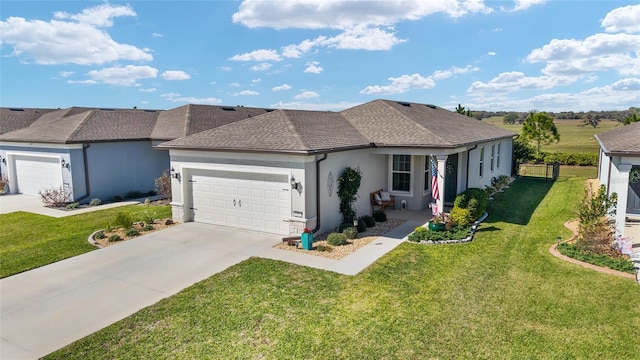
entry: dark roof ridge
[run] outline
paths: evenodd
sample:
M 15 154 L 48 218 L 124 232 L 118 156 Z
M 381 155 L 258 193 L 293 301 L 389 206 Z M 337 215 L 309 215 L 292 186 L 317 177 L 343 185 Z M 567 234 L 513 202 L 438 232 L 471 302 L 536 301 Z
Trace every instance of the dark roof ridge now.
M 377 99 L 380 101 L 386 106 L 398 114 L 422 131 L 427 131 L 430 135 L 444 143 L 448 141 L 446 139 L 420 124 L 416 121 L 410 117 L 404 114 L 400 111 L 393 107 L 390 103 L 393 102 L 400 104 L 405 103 L 416 105 L 422 105 L 427 106 L 426 104 L 411 102 L 398 101 L 385 99 Z M 447 109 L 442 109 L 445 110 Z
M 296 129 L 296 127 L 293 122 L 292 118 L 290 117 L 289 112 L 288 110 L 281 109 L 276 111 L 278 111 L 283 112 L 287 121 L 287 125 L 289 130 L 294 138 L 298 144 L 299 145 L 304 148 L 309 148 L 309 143 L 305 142 Z
M 84 115 L 82 120 L 76 125 L 74 129 L 69 136 L 65 140 L 65 142 L 68 142 L 75 137 L 78 132 L 82 129 L 89 119 L 95 115 L 96 111 L 95 109 L 84 112 L 76 115 L 87 114 L 85 115 Z

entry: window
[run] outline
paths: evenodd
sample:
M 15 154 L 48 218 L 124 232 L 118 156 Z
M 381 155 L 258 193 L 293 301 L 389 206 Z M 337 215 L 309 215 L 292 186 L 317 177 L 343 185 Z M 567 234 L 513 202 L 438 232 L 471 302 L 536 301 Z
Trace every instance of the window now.
M 501 143 L 498 143 L 497 148 L 497 159 L 496 166 L 499 170 L 500 166 L 500 159 L 501 147 Z
M 424 167 L 424 186 L 423 190 L 425 194 L 429 192 L 429 188 L 431 180 L 431 173 L 430 158 L 429 156 L 425 156 Z
M 393 155 L 392 166 L 392 191 L 403 192 L 411 193 L 411 155 Z
M 484 157 L 484 146 L 480 147 L 480 152 L 479 169 L 479 177 L 483 177 L 483 173 Z
M 490 171 L 492 172 L 494 171 L 494 167 L 495 149 L 495 144 L 492 144 L 491 146 L 491 150 L 490 167 Z

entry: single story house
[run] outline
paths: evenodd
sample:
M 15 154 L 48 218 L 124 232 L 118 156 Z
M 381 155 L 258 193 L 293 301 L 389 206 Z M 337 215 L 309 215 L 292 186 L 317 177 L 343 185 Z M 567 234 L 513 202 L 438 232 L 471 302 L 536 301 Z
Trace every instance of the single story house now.
M 517 134 L 433 105 L 379 99 L 338 112 L 278 110 L 160 144 L 155 148 L 169 150 L 171 167 L 177 175 L 172 180 L 173 199 L 172 203 L 173 217 L 180 221 L 197 221 L 292 236 L 300 234 L 305 226 L 324 233 L 340 224 L 342 216 L 339 212 L 338 179 L 346 167 L 358 168 L 362 174 L 362 182 L 355 205 L 358 215 L 371 214 L 370 192 L 382 189 L 395 196 L 396 210 L 404 205 L 409 210 L 424 210 L 431 202 L 431 160 L 438 169 L 439 209 L 443 208 L 445 202 L 452 203 L 457 194 L 471 187 L 484 188 L 495 177 L 511 174 L 513 139 Z
M 24 128 L 29 126 L 44 114 L 56 110 L 54 109 L 32 108 L 4 108 L 0 108 L 0 134 L 2 134 Z
M 198 105 L 186 105 L 170 110 L 106 109 L 74 107 L 61 110 L 3 109 L 0 121 L 3 129 L 18 122 L 13 119 L 22 115 L 22 124 L 28 125 L 0 135 L 0 173 L 9 179 L 9 192 L 36 195 L 44 189 L 64 187 L 68 194 L 68 201 L 88 202 L 93 198 L 107 200 L 117 196 L 125 196 L 131 192 L 145 193 L 154 189 L 154 181 L 166 169 L 170 168 L 168 151 L 155 151 L 154 146 L 162 142 L 190 135 L 205 130 L 268 112 L 268 109 Z
M 606 186 L 608 194 L 617 193 L 618 199 L 615 218 L 616 222 L 616 231 L 624 237 L 627 219 L 630 215 L 640 216 L 640 123 L 633 124 L 620 127 L 600 134 L 594 135 L 600 146 L 598 173 L 599 183 Z

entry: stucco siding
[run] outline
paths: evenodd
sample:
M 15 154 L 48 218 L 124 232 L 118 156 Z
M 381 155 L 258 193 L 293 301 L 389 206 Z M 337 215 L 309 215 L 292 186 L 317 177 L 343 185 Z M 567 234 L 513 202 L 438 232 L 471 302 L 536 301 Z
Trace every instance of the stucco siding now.
M 469 159 L 468 188 L 479 188 L 483 189 L 487 186 L 491 186 L 491 180 L 503 175 L 510 176 L 512 168 L 512 139 L 506 139 L 499 141 L 481 143 L 474 149 L 469 152 Z M 491 150 L 493 144 L 495 146 L 494 161 L 494 168 L 492 172 L 491 168 Z M 480 172 L 481 160 L 481 148 L 484 148 L 484 155 L 482 163 L 483 170 L 481 176 Z M 497 150 L 498 144 L 500 144 L 500 160 L 498 167 Z

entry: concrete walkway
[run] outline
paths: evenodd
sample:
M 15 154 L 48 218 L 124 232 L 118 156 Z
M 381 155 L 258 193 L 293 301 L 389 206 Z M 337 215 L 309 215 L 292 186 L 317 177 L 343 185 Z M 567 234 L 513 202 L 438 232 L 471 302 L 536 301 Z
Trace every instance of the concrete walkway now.
M 420 222 L 408 221 L 355 252 L 339 261 L 272 248 L 282 240 L 279 236 L 196 223 L 182 224 L 117 245 L 78 256 L 0 280 L 0 359 L 36 359 L 95 332 L 187 287 L 254 256 L 289 262 L 348 275 L 355 275 L 397 246 Z

